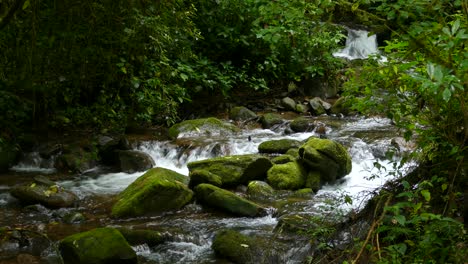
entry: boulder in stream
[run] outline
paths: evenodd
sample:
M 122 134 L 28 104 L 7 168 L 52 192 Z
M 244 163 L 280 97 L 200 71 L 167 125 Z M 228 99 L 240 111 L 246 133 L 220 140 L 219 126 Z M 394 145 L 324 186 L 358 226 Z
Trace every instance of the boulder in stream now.
M 221 157 L 192 162 L 187 165 L 190 172 L 192 173 L 197 170 L 202 170 L 207 171 L 215 175 L 219 176 L 222 182 L 222 187 L 234 187 L 241 184 L 247 185 L 250 180 L 260 180 L 265 179 L 267 170 L 273 165 L 268 158 L 258 154 L 248 154 L 246 155 L 237 155 Z
M 345 148 L 340 143 L 327 139 L 313 138 L 309 138 L 305 144 L 300 147 L 299 152 L 300 157 L 311 170 L 319 171 L 321 175 L 321 182 L 333 182 L 337 179 L 341 178 L 350 173 L 352 168 L 351 157 Z
M 195 189 L 196 200 L 202 204 L 236 215 L 254 217 L 258 216 L 262 216 L 266 214 L 266 209 L 246 199 L 240 197 L 234 193 L 209 184 L 199 184 Z
M 11 191 L 11 195 L 18 199 L 24 204 L 35 204 L 39 203 L 47 207 L 56 208 L 65 207 L 69 207 L 73 205 L 77 200 L 77 196 L 73 193 L 60 187 L 54 182 L 49 180 L 43 176 L 36 176 L 33 182 L 31 183 L 19 185 L 12 187 Z
M 297 117 L 291 122 L 289 126 L 295 132 L 309 132 L 314 130 L 315 126 L 315 125 L 311 119 L 306 117 Z
M 193 189 L 195 187 L 199 184 L 204 183 L 208 183 L 217 186 L 222 186 L 222 181 L 221 177 L 207 170 L 195 170 L 190 172 L 189 176 L 190 178 L 189 187 Z
M 231 109 L 229 113 L 229 118 L 235 121 L 246 121 L 255 119 L 257 116 L 254 112 L 247 108 L 243 106 L 239 106 Z
M 146 244 L 151 247 L 155 246 L 162 243 L 166 240 L 166 238 L 163 233 L 154 230 L 142 229 L 119 228 L 117 228 L 127 241 L 130 245 L 139 245 Z
M 300 163 L 296 161 L 290 162 L 283 164 L 274 164 L 267 173 L 267 177 L 268 183 L 275 189 L 296 190 L 304 187 L 306 178 L 306 172 Z
M 287 110 L 291 111 L 295 111 L 296 109 L 296 105 L 297 105 L 295 101 L 289 97 L 286 97 L 281 100 L 281 105 Z
M 219 231 L 217 234 L 216 234 L 212 244 L 212 248 L 218 257 L 224 258 L 229 260 L 235 263 L 252 263 L 255 256 L 255 252 L 258 247 L 257 241 L 249 236 L 244 235 L 237 231 L 229 229 Z
M 216 118 L 211 117 L 211 118 L 196 119 L 183 121 L 183 122 L 176 124 L 171 127 L 168 132 L 170 137 L 174 139 L 178 138 L 180 134 L 194 133 L 208 136 L 217 135 L 228 135 L 241 130 L 234 125 L 230 123 L 224 122 Z
M 262 198 L 272 196 L 274 193 L 274 189 L 267 183 L 263 181 L 252 181 L 248 184 L 247 189 L 247 195 L 251 198 Z
M 82 173 L 96 166 L 98 162 L 98 150 L 96 146 L 87 140 L 83 140 L 82 142 L 75 142 L 71 144 L 67 144 L 63 145 L 62 153 L 58 156 L 54 165 L 56 169 L 60 172 L 65 173 Z
M 153 213 L 159 213 L 171 210 L 178 210 L 192 200 L 193 193 L 188 187 L 188 177 L 168 169 L 158 167 L 149 170 L 126 188 L 123 192 L 118 195 L 117 200 L 112 209 L 112 216 L 117 217 L 127 217 L 138 216 Z
M 121 264 L 129 264 L 138 263 L 136 253 L 130 246 L 121 233 L 116 228 L 97 228 L 89 231 L 75 234 L 67 237 L 60 241 L 59 248 L 64 262 L 68 264 L 106 264 L 110 263 Z
M 300 141 L 292 139 L 280 139 L 278 140 L 269 140 L 261 143 L 258 147 L 259 152 L 262 153 L 271 153 L 269 154 L 275 153 L 282 154 L 286 153 L 289 149 L 294 148 L 299 148 L 302 144 Z
M 313 113 L 316 115 L 321 115 L 326 114 L 326 110 L 325 105 L 328 109 L 332 106 L 329 106 L 329 104 L 325 102 L 320 98 L 319 97 L 315 97 L 309 101 L 309 103 Z
M 132 173 L 140 171 L 145 171 L 155 166 L 155 162 L 150 155 L 144 152 L 135 150 L 120 150 L 118 152 L 120 167 L 120 171 L 128 173 Z
M 284 122 L 282 118 L 279 114 L 273 113 L 265 113 L 261 118 L 261 120 L 262 128 L 267 129 L 271 128 L 276 125 L 282 124 Z

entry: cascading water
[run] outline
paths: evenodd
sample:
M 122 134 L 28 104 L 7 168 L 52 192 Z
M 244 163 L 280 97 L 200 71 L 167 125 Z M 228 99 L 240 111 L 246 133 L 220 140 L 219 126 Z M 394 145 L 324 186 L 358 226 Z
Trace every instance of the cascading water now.
M 113 225 L 135 225 L 141 228 L 172 230 L 172 239 L 155 247 L 144 245 L 134 247 L 143 263 L 212 263 L 217 260 L 211 248 L 211 242 L 216 232 L 224 228 L 233 228 L 245 234 L 262 238 L 272 244 L 265 263 L 302 263 L 310 247 L 308 241 L 296 240 L 283 241 L 276 239 L 275 231 L 279 214 L 322 214 L 328 199 L 338 199 L 345 194 L 352 198 L 353 204 L 340 204 L 342 211 L 357 210 L 371 197 L 364 195 L 373 191 L 392 177 L 372 177 L 375 172 L 373 164 L 381 151 L 391 147 L 390 140 L 396 133 L 389 120 L 380 118 L 370 119 L 343 119 L 331 117 L 320 121 L 326 125 L 328 137 L 341 143 L 347 147 L 352 157 L 353 171 L 338 183 L 324 186 L 317 194 L 283 209 L 280 213 L 272 208 L 267 216 L 257 218 L 237 217 L 208 213 L 199 205 L 191 204 L 179 211 L 164 215 L 119 222 L 109 218 L 107 213 L 96 212 L 94 208 L 109 201 L 111 197 L 123 190 L 144 172 L 131 174 L 123 173 L 109 173 L 96 176 L 81 176 L 59 184 L 78 194 L 82 201 L 79 210 L 85 211 L 90 210 L 96 219 L 92 226 Z M 281 129 L 275 131 L 259 129 L 254 129 L 224 137 L 191 135 L 180 142 L 168 141 L 146 141 L 138 143 L 135 148 L 149 154 L 156 161 L 156 166 L 163 167 L 188 175 L 187 163 L 217 156 L 256 153 L 259 144 L 267 140 L 287 138 L 304 140 L 312 136 L 318 136 L 316 132 L 288 134 Z M 0 209 L 6 206 L 5 221 L 21 218 L 32 223 L 54 221 L 57 213 L 47 209 L 29 216 L 28 214 L 19 216 L 9 212 L 7 207 L 14 202 L 7 194 L 8 187 L 0 185 Z M 392 170 L 391 160 L 383 160 L 379 162 L 387 169 L 387 173 Z M 61 209 L 65 215 L 68 209 Z M 89 202 L 95 200 L 99 202 Z
M 375 34 L 369 35 L 369 31 L 361 30 L 348 29 L 348 34 L 345 48 L 333 54 L 336 57 L 340 57 L 345 58 L 350 60 L 359 59 L 367 59 L 370 55 L 374 55 L 379 54 L 376 35 Z

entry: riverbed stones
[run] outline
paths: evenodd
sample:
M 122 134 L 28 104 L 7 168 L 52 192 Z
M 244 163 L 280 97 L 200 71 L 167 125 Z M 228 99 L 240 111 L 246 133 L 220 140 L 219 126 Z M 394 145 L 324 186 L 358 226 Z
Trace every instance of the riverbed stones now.
M 261 118 L 261 120 L 262 128 L 267 129 L 272 128 L 273 126 L 282 124 L 284 122 L 282 118 L 279 114 L 273 113 L 265 113 Z
M 320 172 L 321 182 L 327 182 L 331 183 L 338 179 L 343 177 L 351 172 L 352 165 L 350 156 L 346 149 L 339 143 L 328 139 L 310 138 L 305 144 L 300 147 L 299 152 L 300 157 L 309 168 L 309 171 L 314 170 Z
M 296 109 L 296 102 L 292 99 L 290 97 L 286 97 L 281 100 L 281 105 L 287 110 L 291 111 L 295 111 Z
M 254 257 L 254 253 L 257 246 L 256 240 L 248 236 L 244 235 L 237 231 L 229 229 L 225 229 L 220 231 L 216 234 L 212 244 L 212 248 L 216 255 L 219 257 L 227 259 L 235 263 L 251 263 Z
M 235 187 L 242 184 L 247 185 L 249 181 L 256 180 L 263 180 L 266 176 L 266 172 L 271 168 L 272 164 L 270 160 L 266 157 L 258 154 L 248 154 L 246 155 L 236 155 L 214 158 L 188 163 L 187 167 L 191 173 L 197 170 L 202 170 L 207 171 L 215 175 L 219 176 L 222 182 L 221 187 Z
M 243 106 L 238 106 L 232 108 L 229 113 L 229 118 L 235 121 L 246 121 L 255 119 L 257 116 L 254 112 L 247 108 Z
M 168 131 L 169 135 L 172 139 L 175 139 L 182 135 L 192 134 L 209 136 L 218 135 L 230 135 L 236 132 L 240 131 L 240 129 L 234 125 L 230 123 L 224 122 L 216 118 L 211 117 L 209 118 L 187 120 L 177 124 L 173 125 Z
M 36 176 L 33 182 L 26 184 L 19 185 L 12 187 L 10 192 L 12 196 L 18 199 L 21 203 L 29 205 L 32 204 L 41 204 L 47 207 L 54 208 L 69 207 L 73 205 L 77 200 L 77 196 L 73 193 L 65 189 L 58 185 L 54 182 L 49 180 L 43 176 Z
M 271 140 L 263 142 L 258 146 L 259 153 L 265 153 L 274 154 L 272 153 L 282 154 L 286 153 L 289 149 L 294 148 L 299 148 L 302 144 L 300 141 L 292 139 L 281 139 L 277 140 Z
M 262 207 L 250 201 L 239 196 L 234 193 L 209 184 L 200 184 L 194 189 L 197 201 L 204 205 L 229 213 L 240 216 L 247 216 L 251 217 L 262 216 L 266 214 L 266 210 Z
M 172 210 L 178 210 L 192 200 L 193 193 L 188 187 L 188 177 L 168 169 L 158 167 L 149 170 L 126 188 L 123 192 L 118 195 L 117 200 L 112 209 L 112 216 L 117 217 L 131 217 L 154 213 L 160 213 Z
M 290 162 L 283 164 L 277 164 L 273 165 L 267 173 L 267 179 L 269 184 L 275 189 L 292 190 L 296 190 L 304 187 L 306 178 L 306 172 L 300 163 L 296 161 Z
M 148 154 L 144 152 L 135 150 L 121 150 L 117 151 L 119 159 L 120 171 L 128 173 L 133 173 L 141 171 L 145 171 L 155 166 L 155 163 L 152 157 Z
M 321 115 L 326 114 L 326 109 L 324 105 L 325 102 L 320 98 L 319 97 L 315 97 L 309 101 L 309 104 L 311 108 L 311 111 L 316 115 Z M 330 108 L 328 103 L 327 103 L 326 107 Z
M 138 263 L 136 253 L 130 246 L 121 233 L 116 228 L 97 228 L 89 231 L 75 234 L 64 238 L 59 244 L 59 249 L 64 262 L 68 264 L 107 264 L 111 263 L 122 264 L 129 264 Z

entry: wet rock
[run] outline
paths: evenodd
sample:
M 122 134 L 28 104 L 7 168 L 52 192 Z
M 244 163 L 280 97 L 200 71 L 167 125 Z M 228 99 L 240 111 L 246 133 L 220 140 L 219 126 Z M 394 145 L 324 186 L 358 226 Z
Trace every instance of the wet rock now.
M 85 221 L 86 219 L 84 215 L 82 213 L 78 212 L 70 212 L 63 217 L 63 221 L 66 223 L 71 224 L 81 223 Z
M 117 217 L 127 217 L 138 216 L 153 213 L 159 213 L 171 210 L 175 210 L 179 209 L 188 203 L 192 199 L 193 193 L 188 187 L 188 177 L 173 171 L 163 168 L 154 168 L 149 170 L 126 188 L 123 192 L 118 195 L 117 200 L 112 209 L 112 216 Z
M 284 164 L 275 164 L 267 173 L 267 178 L 268 182 L 274 189 L 295 190 L 299 189 L 304 187 L 306 177 L 306 173 L 303 167 L 297 162 L 289 162 Z
M 332 114 L 339 114 L 348 115 L 352 112 L 347 104 L 348 99 L 345 97 L 340 97 L 339 99 L 335 101 L 335 102 L 331 108 L 330 111 Z
M 132 249 L 123 236 L 117 229 L 111 228 L 97 228 L 86 232 L 75 234 L 67 237 L 60 241 L 59 248 L 63 259 L 65 263 L 80 264 L 87 264 L 91 263 L 96 264 L 106 264 L 110 263 L 123 264 L 128 264 L 137 263 L 137 256 L 134 250 Z
M 212 248 L 218 257 L 227 259 L 235 263 L 252 263 L 258 246 L 256 240 L 240 233 L 234 230 L 222 230 L 217 233 L 213 241 Z
M 166 239 L 165 235 L 159 231 L 143 229 L 116 228 L 121 232 L 121 233 L 130 245 L 137 245 L 146 244 L 151 247 L 158 245 L 164 242 Z
M 299 118 L 295 118 L 290 124 L 290 128 L 295 132 L 309 132 L 314 130 L 315 126 L 313 122 L 310 118 L 302 117 L 297 117 Z
M 257 116 L 254 112 L 247 108 L 243 106 L 239 106 L 231 109 L 229 113 L 229 118 L 235 121 L 243 121 L 252 120 L 256 118 L 257 118 Z
M 339 143 L 328 139 L 310 138 L 299 150 L 300 157 L 311 170 L 319 171 L 321 175 L 321 182 L 333 182 L 338 179 L 343 177 L 351 172 L 352 165 L 350 156 L 346 149 Z
M 187 166 L 190 172 L 197 170 L 204 170 L 220 177 L 222 182 L 222 187 L 234 187 L 241 184 L 246 184 L 252 180 L 260 180 L 265 179 L 267 170 L 272 166 L 271 160 L 261 155 L 255 154 L 249 154 L 247 155 L 237 155 L 213 158 L 189 163 Z
M 267 129 L 271 128 L 276 125 L 282 124 L 284 122 L 282 118 L 279 114 L 273 113 L 267 113 L 262 116 L 261 119 L 262 128 Z
M 120 171 L 128 173 L 132 173 L 140 171 L 145 171 L 155 166 L 155 162 L 150 155 L 141 151 L 133 150 L 122 150 L 118 152 L 120 164 Z
M 296 102 L 292 99 L 288 97 L 286 97 L 281 100 L 281 105 L 287 110 L 291 111 L 295 111 L 296 109 Z
M 313 194 L 314 196 L 314 191 L 310 188 L 303 188 L 305 189 L 300 189 L 294 192 L 293 196 L 296 197 L 301 197 L 310 198 Z
M 9 259 L 11 260 L 16 259 L 17 262 L 11 262 L 12 263 L 38 263 L 39 257 L 45 250 L 51 246 L 51 241 L 47 237 L 47 236 L 36 231 L 20 228 L 0 227 L 0 263 L 4 263 L 2 260 Z M 28 260 L 32 262 L 18 262 L 21 261 L 25 261 Z M 4 262 L 9 264 L 10 262 Z
M 187 120 L 182 122 L 174 125 L 168 131 L 170 138 L 174 139 L 178 138 L 180 134 L 184 134 L 191 133 L 201 134 L 206 136 L 217 135 L 229 135 L 233 133 L 240 131 L 235 125 L 222 121 L 216 118 L 210 118 Z
M 307 113 L 309 111 L 309 107 L 307 105 L 301 104 L 297 104 L 295 110 L 296 112 L 301 113 Z
M 102 135 L 97 138 L 97 145 L 99 153 L 100 161 L 104 164 L 112 166 L 119 164 L 119 157 L 118 150 L 130 150 L 128 142 L 124 137 L 121 138 Z
M 321 115 L 326 114 L 326 110 L 324 106 L 324 101 L 318 97 L 316 97 L 312 99 L 309 101 L 310 108 L 311 106 L 312 112 L 316 115 Z M 328 108 L 328 105 L 327 106 Z
M 63 148 L 62 154 L 58 156 L 54 165 L 56 169 L 60 172 L 65 173 L 82 173 L 92 168 L 97 165 L 98 159 L 98 150 L 94 145 L 87 142 L 78 142 L 71 145 L 64 145 Z
M 285 154 L 271 159 L 272 163 L 275 164 L 284 164 L 286 163 L 295 161 L 297 159 L 294 156 Z
M 252 181 L 248 184 L 247 189 L 247 195 L 250 197 L 257 198 L 268 197 L 274 194 L 274 189 L 267 183 L 263 181 Z
M 321 185 L 321 173 L 318 171 L 312 170 L 307 173 L 306 181 L 305 186 L 307 188 L 309 188 L 315 192 L 316 192 L 320 189 Z
M 14 186 L 10 191 L 12 196 L 18 199 L 21 203 L 26 204 L 34 204 L 38 203 L 51 208 L 69 207 L 73 205 L 77 200 L 77 196 L 73 193 L 59 186 L 54 182 L 49 180 L 43 176 L 37 176 L 32 183 L 21 185 Z
M 209 184 L 200 184 L 195 188 L 195 192 L 197 201 L 204 205 L 218 209 L 235 215 L 242 216 L 247 216 L 251 217 L 262 216 L 266 214 L 266 212 L 264 208 L 250 201 L 240 197 L 235 194 L 231 192 Z
M 59 154 L 62 150 L 63 147 L 62 144 L 56 144 L 53 143 L 49 144 L 41 145 L 38 150 L 40 156 L 45 159 L 48 159 L 55 155 Z
M 215 186 L 222 186 L 222 181 L 221 177 L 209 171 L 201 169 L 196 169 L 198 170 L 191 171 L 189 174 L 190 179 L 189 186 L 189 187 L 193 189 L 195 187 L 199 184 L 203 183 L 207 183 L 211 184 Z
M 258 149 L 260 153 L 275 153 L 282 154 L 286 153 L 289 149 L 293 148 L 297 148 L 301 146 L 301 142 L 297 140 L 291 139 L 282 139 L 278 140 L 271 140 L 263 142 L 259 145 Z
M 18 147 L 13 144 L 5 142 L 0 142 L 0 172 L 2 172 L 6 171 L 17 162 L 20 154 Z
M 294 214 L 290 215 L 285 215 L 279 218 L 278 223 L 274 230 L 277 233 L 303 233 L 311 230 L 318 226 L 312 221 L 314 216 L 307 215 Z

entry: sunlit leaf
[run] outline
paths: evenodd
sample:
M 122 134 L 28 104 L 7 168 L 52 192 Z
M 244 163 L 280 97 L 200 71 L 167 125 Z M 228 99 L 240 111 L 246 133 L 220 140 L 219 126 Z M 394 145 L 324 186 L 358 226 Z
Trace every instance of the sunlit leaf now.
M 447 102 L 449 101 L 451 96 L 451 92 L 450 89 L 446 88 L 443 92 L 442 94 L 443 98 L 443 100 Z
M 431 195 L 429 191 L 427 190 L 421 190 L 421 194 L 427 202 L 429 202 L 431 198 Z

